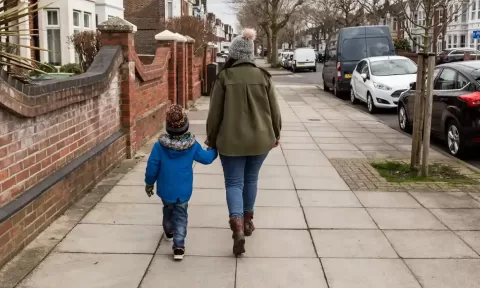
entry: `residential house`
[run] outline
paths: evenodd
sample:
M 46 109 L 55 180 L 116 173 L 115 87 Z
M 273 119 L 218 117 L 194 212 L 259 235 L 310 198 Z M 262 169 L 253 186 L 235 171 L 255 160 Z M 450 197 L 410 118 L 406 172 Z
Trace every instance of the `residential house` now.
M 186 15 L 193 16 L 193 7 L 196 1 L 192 0 L 123 0 L 125 8 L 125 19 L 138 27 L 135 36 L 135 41 L 136 51 L 143 54 L 155 54 L 156 44 L 154 36 L 162 31 L 166 21 L 175 17 L 180 17 Z
M 115 16 L 120 18 L 124 18 L 124 15 L 123 0 L 96 0 L 96 25 L 98 25 L 102 23 L 110 18 Z
M 193 5 L 193 16 L 194 16 L 198 19 L 202 20 L 206 20 L 206 7 L 201 0 L 195 0 L 194 4 Z

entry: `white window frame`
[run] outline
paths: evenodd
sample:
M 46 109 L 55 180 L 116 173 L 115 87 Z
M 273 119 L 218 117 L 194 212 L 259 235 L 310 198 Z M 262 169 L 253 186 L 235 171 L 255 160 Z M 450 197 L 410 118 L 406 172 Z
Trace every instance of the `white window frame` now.
M 48 8 L 50 9 L 45 9 L 44 16 L 45 14 L 45 23 L 46 35 L 45 40 L 46 38 L 47 49 L 51 49 L 48 46 L 49 41 L 48 40 L 48 31 L 51 30 L 56 30 L 60 31 L 60 36 L 61 38 L 60 20 L 61 22 L 60 15 L 60 9 L 56 8 Z M 62 64 L 61 53 L 61 48 L 62 42 L 60 39 L 60 51 L 57 51 L 58 56 L 59 58 L 59 62 L 55 62 L 54 64 L 50 58 L 50 51 L 47 52 L 47 62 L 53 64 L 60 65 Z M 57 24 L 50 24 L 48 14 L 54 11 L 57 13 Z
M 83 28 L 87 30 L 91 30 L 92 28 L 92 13 L 88 12 L 83 12 Z M 85 20 L 88 15 L 88 22 L 89 26 L 86 26 L 86 24 L 87 20 L 86 22 Z
M 80 30 L 82 25 L 82 11 L 77 10 L 73 10 L 72 15 L 72 19 L 74 30 Z M 75 14 L 79 15 L 78 16 L 78 25 L 75 25 Z
M 167 1 L 166 10 L 166 20 L 169 20 L 173 18 L 173 0 L 169 0 Z M 170 7 L 169 7 L 171 4 L 171 10 L 169 9 Z

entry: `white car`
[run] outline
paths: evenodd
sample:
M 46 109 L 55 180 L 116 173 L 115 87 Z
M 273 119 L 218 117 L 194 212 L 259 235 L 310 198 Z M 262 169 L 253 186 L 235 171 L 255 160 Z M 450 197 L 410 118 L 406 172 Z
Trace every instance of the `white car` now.
M 294 73 L 300 69 L 309 70 L 316 72 L 316 60 L 317 58 L 314 49 L 308 48 L 299 48 L 294 51 L 292 62 L 290 66 L 291 69 Z
M 409 89 L 411 83 L 416 81 L 417 65 L 411 60 L 402 56 L 380 56 L 376 57 L 365 58 L 359 61 L 353 72 L 350 84 L 351 86 L 351 93 L 350 97 L 353 104 L 357 103 L 359 100 L 367 103 L 368 111 L 373 114 L 380 108 L 396 108 L 398 104 L 398 100 L 401 93 Z

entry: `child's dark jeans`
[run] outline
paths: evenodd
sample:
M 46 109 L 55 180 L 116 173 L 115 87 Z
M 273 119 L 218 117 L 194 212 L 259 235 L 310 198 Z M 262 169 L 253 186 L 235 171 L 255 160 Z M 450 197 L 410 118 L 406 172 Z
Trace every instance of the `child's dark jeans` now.
M 164 206 L 163 209 L 163 228 L 165 232 L 169 234 L 173 232 L 173 248 L 185 248 L 185 238 L 187 234 L 188 215 L 187 211 L 188 207 L 188 202 L 166 203 L 168 202 L 163 201 Z

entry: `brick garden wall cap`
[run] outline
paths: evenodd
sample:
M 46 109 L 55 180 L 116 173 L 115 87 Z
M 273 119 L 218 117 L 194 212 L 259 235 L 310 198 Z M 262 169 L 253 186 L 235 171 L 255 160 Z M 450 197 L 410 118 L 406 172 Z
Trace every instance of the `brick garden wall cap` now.
M 137 30 L 137 26 L 131 23 L 124 19 L 115 16 L 108 19 L 97 26 L 98 30 L 102 32 L 118 32 L 131 33 L 135 33 Z
M 187 38 L 182 35 L 178 33 L 175 33 L 175 34 L 178 38 L 178 42 L 182 42 L 183 43 L 187 42 Z
M 168 30 L 165 30 L 155 35 L 155 40 L 160 41 L 179 41 L 178 36 L 174 33 Z
M 214 43 L 210 42 L 208 42 L 208 46 L 211 48 L 216 48 L 217 47 Z
M 195 43 L 195 41 L 192 37 L 188 36 L 185 36 L 186 40 L 187 38 L 187 43 Z

